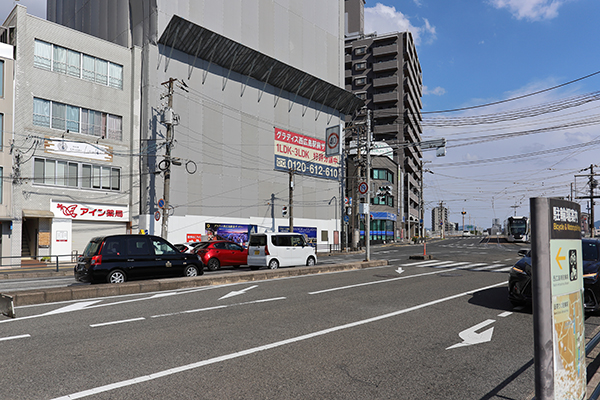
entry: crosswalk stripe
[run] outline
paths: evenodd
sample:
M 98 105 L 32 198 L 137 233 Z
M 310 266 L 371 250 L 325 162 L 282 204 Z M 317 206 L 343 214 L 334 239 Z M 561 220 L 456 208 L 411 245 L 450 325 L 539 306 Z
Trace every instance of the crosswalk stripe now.
M 477 267 L 483 265 L 487 265 L 484 263 L 476 263 L 474 264 L 470 264 L 465 266 L 459 267 L 456 268 L 460 269 L 472 269 L 473 267 Z
M 512 269 L 512 266 L 510 266 L 508 267 L 494 270 L 491 272 L 507 272 Z
M 403 264 L 400 266 L 424 266 L 428 264 L 432 264 L 441 263 L 437 260 L 432 260 L 428 261 L 424 261 L 409 263 Z M 453 261 L 444 261 L 446 262 L 441 262 L 442 263 L 450 263 Z
M 504 264 L 493 264 L 488 266 L 472 269 L 475 271 L 481 271 L 495 268 L 500 267 L 506 265 Z

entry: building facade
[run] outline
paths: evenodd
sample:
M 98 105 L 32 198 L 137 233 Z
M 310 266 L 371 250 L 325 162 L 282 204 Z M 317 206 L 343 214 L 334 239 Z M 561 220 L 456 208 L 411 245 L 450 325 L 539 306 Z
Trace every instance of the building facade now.
M 248 1 L 116 0 L 109 7 L 105 2 L 87 1 L 48 0 L 48 19 L 128 48 L 138 45 L 141 49 L 140 154 L 141 179 L 136 212 L 140 214 L 139 228 L 160 235 L 164 216 L 168 212 L 167 238 L 174 243 L 195 240 L 214 234 L 243 241 L 249 231 L 286 230 L 292 221 L 295 231 L 301 230 L 320 245 L 327 245 L 337 226 L 335 216 L 341 214 L 330 205 L 333 197 L 340 198 L 339 156 L 324 157 L 326 127 L 341 125 L 345 117 L 364 103 L 343 88 L 343 0 L 324 2 L 313 0 L 294 2 L 271 0 Z M 293 218 L 283 217 L 281 209 L 288 205 Z M 170 174 L 169 191 L 164 183 L 168 170 Z M 167 210 L 159 207 L 168 195 Z M 171 93 L 168 82 L 173 84 Z
M 12 195 L 10 174 L 12 169 L 11 142 L 14 116 L 14 82 L 13 78 L 15 64 L 14 59 L 14 47 L 7 44 L 5 40 L 0 39 L 0 173 L 2 177 L 0 181 L 0 222 L 1 226 L 0 233 L 0 257 L 11 257 L 13 221 L 12 214 Z M 0 265 L 9 265 L 16 261 L 10 258 L 0 258 Z M 4 39 L 8 38 L 9 32 L 7 28 L 0 34 Z
M 451 225 L 448 220 L 448 209 L 442 206 L 438 206 L 432 209 L 432 232 L 450 231 L 454 230 L 454 224 Z
M 5 185 L 9 186 L 11 194 L 6 209 L 0 206 L 0 213 L 5 211 L 11 216 L 10 255 L 18 261 L 22 255 L 40 258 L 57 255 L 62 260 L 71 260 L 77 253 L 81 254 L 90 238 L 103 234 L 128 232 L 138 225 L 139 188 L 139 133 L 140 129 L 139 108 L 134 107 L 140 100 L 139 48 L 126 48 L 27 14 L 25 6 L 16 6 L 5 21 L 2 49 L 11 48 L 14 56 L 14 71 L 5 63 L 5 82 L 11 80 L 15 88 L 10 93 L 14 115 L 6 114 L 3 150 L 10 150 L 10 155 L 1 157 Z
M 421 122 L 422 73 L 411 32 L 365 35 L 363 23 L 364 0 L 346 0 L 346 21 L 348 22 L 345 46 L 345 87 L 365 102 L 366 107 L 372 111 L 372 139 L 374 143 L 390 147 L 393 151 L 393 159 L 400 168 L 396 176 L 396 196 L 399 200 L 397 206 L 395 228 L 397 240 L 420 235 L 423 221 L 420 217 L 422 152 L 419 146 L 422 131 Z M 349 128 L 358 124 L 363 124 L 367 114 L 363 111 L 346 119 Z M 353 130 L 348 128 L 349 133 L 346 138 L 349 142 L 355 139 L 352 134 Z

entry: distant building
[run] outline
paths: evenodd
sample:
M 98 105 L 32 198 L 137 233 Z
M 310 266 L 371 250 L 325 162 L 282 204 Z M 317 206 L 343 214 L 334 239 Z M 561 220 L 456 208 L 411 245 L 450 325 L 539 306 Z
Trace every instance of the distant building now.
M 451 231 L 454 226 L 450 226 L 448 219 L 448 209 L 442 206 L 438 206 L 432 209 L 432 231 L 435 232 L 447 231 Z
M 365 0 L 345 0 L 346 35 L 345 48 L 345 88 L 364 101 L 367 108 L 372 110 L 372 124 L 373 142 L 384 143 L 392 149 L 393 159 L 398 166 L 395 176 L 398 188 L 397 192 L 396 219 L 393 223 L 398 238 L 406 238 L 422 234 L 422 204 L 421 183 L 422 153 L 420 147 L 414 145 L 421 141 L 422 73 L 412 34 L 408 32 L 398 32 L 382 34 L 364 32 L 364 8 Z M 354 115 L 347 115 L 346 122 L 352 126 L 364 125 L 367 115 L 363 110 Z M 346 139 L 347 143 L 356 138 L 352 130 L 348 128 Z

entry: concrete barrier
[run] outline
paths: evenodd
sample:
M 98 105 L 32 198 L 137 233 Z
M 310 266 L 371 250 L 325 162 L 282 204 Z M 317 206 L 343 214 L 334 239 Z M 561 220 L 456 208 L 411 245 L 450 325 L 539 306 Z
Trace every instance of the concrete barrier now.
M 126 282 L 121 284 L 101 284 L 85 286 L 62 288 L 41 289 L 7 292 L 14 306 L 20 306 L 74 300 L 79 300 L 129 294 L 146 293 L 196 287 L 258 281 L 272 279 L 349 270 L 354 270 L 372 267 L 388 265 L 388 260 L 375 260 L 375 261 L 325 265 L 284 268 L 273 270 L 243 271 L 233 273 L 213 275 L 205 275 L 188 278 L 175 278 Z
M 14 310 L 13 301 L 13 297 L 8 295 L 0 294 L 0 313 L 11 318 L 15 318 L 16 316 Z

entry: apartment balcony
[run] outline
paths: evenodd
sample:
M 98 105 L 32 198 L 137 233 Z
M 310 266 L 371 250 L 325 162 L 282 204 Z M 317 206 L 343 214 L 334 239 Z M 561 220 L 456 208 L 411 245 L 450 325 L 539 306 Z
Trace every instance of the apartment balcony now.
M 373 87 L 377 88 L 381 87 L 392 86 L 397 86 L 400 84 L 400 80 L 398 75 L 394 75 L 392 76 L 381 78 L 377 78 L 373 79 Z
M 380 109 L 373 110 L 373 117 L 377 119 L 378 118 L 397 118 L 401 116 L 400 110 L 396 107 L 392 107 L 388 108 Z
M 382 46 L 374 47 L 372 48 L 373 56 L 389 56 L 398 54 L 398 43 L 394 43 L 394 44 Z
M 397 135 L 397 134 L 401 129 L 399 124 L 395 123 L 393 124 L 388 124 L 374 125 L 373 128 L 373 133 L 376 135 Z
M 379 62 L 375 62 L 373 65 L 373 71 L 376 72 L 381 72 L 386 71 L 397 70 L 399 69 L 398 60 L 391 60 L 389 61 Z
M 391 92 L 375 94 L 373 96 L 373 102 L 375 103 L 396 102 L 399 100 L 399 94 L 396 90 Z

